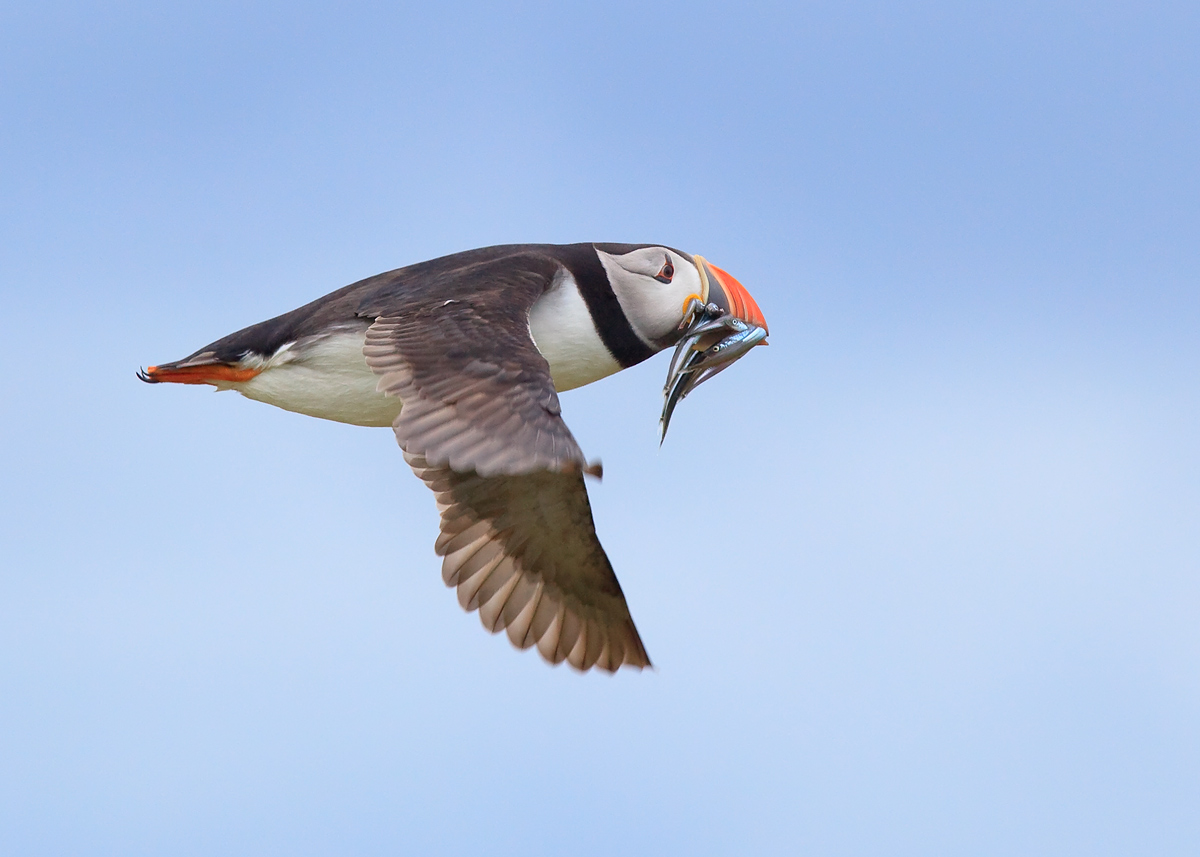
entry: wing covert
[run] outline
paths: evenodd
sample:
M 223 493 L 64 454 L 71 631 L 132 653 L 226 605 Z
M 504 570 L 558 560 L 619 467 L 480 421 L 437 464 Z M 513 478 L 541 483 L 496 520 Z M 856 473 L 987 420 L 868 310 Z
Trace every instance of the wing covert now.
M 530 337 L 528 318 L 533 302 L 549 287 L 560 266 L 551 258 L 534 254 L 518 254 L 468 266 L 387 295 L 378 308 L 363 350 L 368 365 L 380 377 L 379 389 L 402 400 L 403 408 L 392 426 L 404 451 L 421 456 L 434 467 L 444 465 L 461 472 L 473 470 L 483 476 L 526 474 L 541 470 L 578 470 L 586 466 L 585 456 L 565 424 L 548 365 Z

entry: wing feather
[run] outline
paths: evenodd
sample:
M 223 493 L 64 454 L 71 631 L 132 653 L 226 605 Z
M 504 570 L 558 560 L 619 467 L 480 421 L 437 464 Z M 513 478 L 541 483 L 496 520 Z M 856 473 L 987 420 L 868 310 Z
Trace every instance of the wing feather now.
M 581 671 L 595 666 L 611 672 L 626 664 L 639 668 L 650 664 L 613 570 L 595 534 L 582 474 L 544 471 L 525 475 L 484 477 L 431 466 L 422 456 L 404 453 L 415 473 L 432 488 L 442 510 L 442 532 L 438 540 L 438 552 L 443 554 L 443 579 L 458 590 L 458 601 L 467 611 L 479 610 L 482 624 L 495 634 L 504 628 L 518 649 L 536 645 L 544 658 L 552 663 L 566 661 Z
M 561 409 L 546 362 L 529 335 L 529 310 L 558 275 L 562 265 L 547 255 L 518 253 L 449 272 L 429 282 L 410 283 L 405 289 L 391 291 L 374 311 L 363 352 L 368 364 L 379 377 L 378 389 L 403 401 L 403 409 L 392 426 L 403 450 L 423 456 L 433 467 L 447 466 L 458 472 L 474 471 L 484 476 L 586 467 L 585 457 L 561 417 Z
M 534 591 L 527 604 L 518 612 L 510 618 L 507 611 L 504 616 L 507 634 L 512 644 L 521 649 L 526 649 L 533 645 L 534 639 L 530 632 L 533 618 L 542 598 L 543 590 L 543 584 L 538 580 L 534 585 Z M 522 576 L 522 583 L 528 583 L 533 582 L 531 577 Z

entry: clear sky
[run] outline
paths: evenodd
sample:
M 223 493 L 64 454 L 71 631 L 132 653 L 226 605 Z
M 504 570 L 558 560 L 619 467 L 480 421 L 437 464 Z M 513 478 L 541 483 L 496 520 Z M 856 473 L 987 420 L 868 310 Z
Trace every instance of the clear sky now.
M 416 3 L 8 3 L 0 20 L 0 853 L 206 855 L 440 854 L 1197 855 L 1200 842 L 1200 8 L 1194 3 Z M 666 356 L 562 398 L 569 426 L 607 475 L 590 489 L 598 527 L 657 669 L 611 677 L 555 669 L 485 633 L 440 581 L 433 498 L 405 467 L 390 431 L 324 423 L 202 388 L 142 386 L 133 373 L 381 270 L 484 244 L 591 241 L 663 242 L 707 257 L 743 281 L 769 318 L 772 340 L 683 403 L 661 451 L 656 436 Z

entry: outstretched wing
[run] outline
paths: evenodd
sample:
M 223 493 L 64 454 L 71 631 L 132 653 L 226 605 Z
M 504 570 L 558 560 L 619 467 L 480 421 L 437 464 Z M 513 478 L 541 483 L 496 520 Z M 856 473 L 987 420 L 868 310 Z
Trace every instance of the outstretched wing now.
M 479 610 L 484 626 L 494 633 L 503 628 L 520 649 L 535 645 L 552 664 L 566 660 L 581 671 L 596 666 L 615 672 L 623 663 L 640 667 L 650 664 L 609 561 L 597 539 L 582 474 L 587 461 L 563 420 L 547 362 L 532 342 L 528 319 L 530 308 L 558 274 L 559 264 L 547 256 L 521 253 L 458 269 L 375 296 L 364 352 L 368 364 L 380 378 L 380 389 L 404 402 L 393 428 L 412 470 L 435 492 L 441 515 L 441 532 L 434 549 L 443 557 L 443 579 L 458 590 L 459 602 L 467 611 Z
M 435 550 L 443 558 L 442 573 L 446 585 L 457 588 L 460 605 L 469 612 L 478 609 L 483 626 L 493 633 L 505 628 L 510 641 L 522 650 L 536 644 L 543 658 L 556 664 L 564 660 L 582 671 L 595 666 L 614 672 L 623 664 L 642 667 L 650 664 L 613 569 L 596 535 L 582 474 L 543 471 L 519 475 L 486 477 L 430 465 L 422 456 L 406 453 L 405 457 L 416 474 L 434 491 L 442 518 Z

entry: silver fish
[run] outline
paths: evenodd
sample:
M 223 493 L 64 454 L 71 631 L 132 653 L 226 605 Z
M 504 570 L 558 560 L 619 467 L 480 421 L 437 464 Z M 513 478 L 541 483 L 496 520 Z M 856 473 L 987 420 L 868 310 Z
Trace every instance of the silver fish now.
M 664 405 L 660 423 L 661 428 L 660 445 L 664 439 L 673 410 L 694 389 L 726 368 L 759 344 L 766 344 L 767 329 L 746 323 L 712 304 L 705 306 L 694 301 L 683 321 L 684 332 L 672 357 L 664 390 Z

